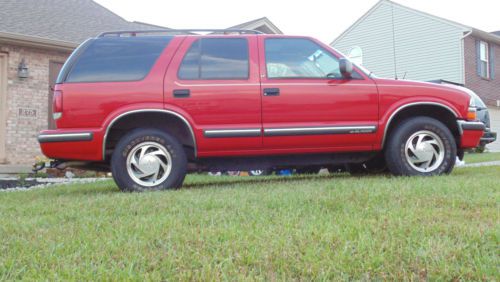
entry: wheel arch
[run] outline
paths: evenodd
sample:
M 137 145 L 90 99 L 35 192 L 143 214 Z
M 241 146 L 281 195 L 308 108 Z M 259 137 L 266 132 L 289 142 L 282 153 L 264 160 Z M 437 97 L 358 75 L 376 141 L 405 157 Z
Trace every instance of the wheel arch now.
M 416 102 L 404 104 L 395 109 L 391 114 L 387 120 L 384 130 L 381 145 L 383 150 L 386 144 L 387 139 L 391 132 L 395 127 L 398 121 L 400 121 L 412 116 L 426 116 L 437 119 L 438 121 L 443 122 L 450 130 L 458 143 L 460 133 L 458 128 L 457 119 L 459 116 L 458 111 L 449 106 L 442 103 L 428 101 L 430 102 Z
M 189 138 L 184 137 L 180 140 L 183 145 L 192 146 L 194 158 L 197 156 L 197 146 L 195 133 L 191 124 L 186 117 L 179 113 L 171 110 L 163 109 L 134 109 L 122 113 L 113 118 L 107 125 L 106 128 L 102 143 L 102 158 L 105 162 L 108 149 L 107 146 L 113 135 L 113 130 L 118 128 L 116 127 L 134 118 L 150 116 L 164 117 L 154 121 L 158 123 L 149 123 L 147 127 L 158 128 L 160 123 L 158 121 L 164 121 L 165 119 L 174 120 L 183 125 L 183 131 L 185 129 Z M 136 123 L 140 125 L 140 122 Z

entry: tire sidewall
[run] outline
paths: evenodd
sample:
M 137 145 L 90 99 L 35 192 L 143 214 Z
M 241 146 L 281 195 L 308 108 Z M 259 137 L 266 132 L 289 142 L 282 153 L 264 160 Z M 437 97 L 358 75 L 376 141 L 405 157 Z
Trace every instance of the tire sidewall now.
M 111 165 L 114 180 L 122 191 L 134 191 L 138 192 L 170 189 L 179 187 L 184 179 L 186 173 L 187 161 L 182 145 L 178 142 L 176 138 L 167 133 L 154 129 L 136 129 L 123 137 L 116 146 L 112 156 Z M 129 176 L 127 169 L 127 158 L 129 153 L 138 145 L 146 142 L 152 142 L 157 143 L 165 148 L 171 156 L 172 166 L 169 176 L 162 182 L 157 185 L 149 187 L 138 184 Z

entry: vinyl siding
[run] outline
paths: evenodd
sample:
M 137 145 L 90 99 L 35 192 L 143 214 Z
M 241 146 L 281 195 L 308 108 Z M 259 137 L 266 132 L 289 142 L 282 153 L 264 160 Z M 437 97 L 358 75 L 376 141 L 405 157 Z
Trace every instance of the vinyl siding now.
M 369 13 L 338 39 L 333 42 L 333 47 L 347 55 L 354 46 L 362 47 L 363 54 L 363 65 L 381 77 L 395 78 L 396 74 L 394 65 L 396 61 L 397 77 L 422 81 L 442 79 L 458 83 L 464 83 L 464 70 L 462 38 L 466 30 L 465 28 L 428 15 L 387 2 L 382 1 Z M 393 34 L 392 13 L 394 13 L 394 41 Z

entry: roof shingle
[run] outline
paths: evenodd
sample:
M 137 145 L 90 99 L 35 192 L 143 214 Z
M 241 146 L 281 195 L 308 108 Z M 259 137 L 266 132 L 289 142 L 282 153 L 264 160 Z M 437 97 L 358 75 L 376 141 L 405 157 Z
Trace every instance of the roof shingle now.
M 0 31 L 5 32 L 21 34 L 68 42 L 79 43 L 90 37 L 94 37 L 103 31 L 130 29 L 134 30 L 141 29 L 153 29 L 153 26 L 141 23 L 129 22 L 95 2 L 91 0 L 0 0 Z

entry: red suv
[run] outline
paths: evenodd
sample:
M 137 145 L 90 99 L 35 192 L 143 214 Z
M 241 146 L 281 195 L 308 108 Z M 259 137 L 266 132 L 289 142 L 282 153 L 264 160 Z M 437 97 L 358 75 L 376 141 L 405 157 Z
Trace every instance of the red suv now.
M 58 129 L 41 131 L 38 140 L 45 155 L 67 165 L 98 169 L 110 169 L 117 184 L 124 191 L 154 190 L 180 187 L 188 171 L 267 169 L 279 167 L 303 169 L 344 164 L 363 169 L 387 167 L 394 175 L 435 175 L 452 172 L 456 156 L 463 157 L 463 149 L 477 147 L 485 126 L 476 120 L 474 101 L 468 89 L 428 83 L 378 78 L 360 66 L 354 65 L 336 50 L 312 38 L 299 36 L 268 35 L 246 30 L 212 30 L 204 35 L 182 29 L 160 32 L 109 32 L 88 40 L 76 49 L 61 70 L 54 93 L 53 114 Z

